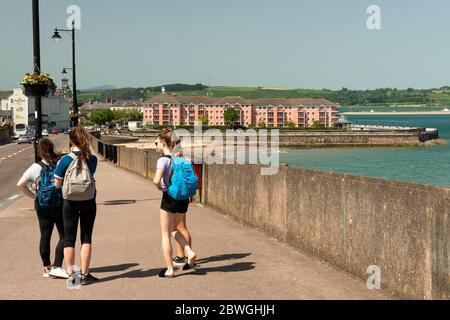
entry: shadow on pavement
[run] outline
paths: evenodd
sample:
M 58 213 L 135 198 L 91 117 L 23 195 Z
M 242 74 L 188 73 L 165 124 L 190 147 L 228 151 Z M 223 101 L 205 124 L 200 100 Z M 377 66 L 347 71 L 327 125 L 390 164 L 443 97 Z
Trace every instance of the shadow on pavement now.
M 202 267 L 197 268 L 191 272 L 183 274 L 178 275 L 176 276 L 198 275 L 207 275 L 208 273 L 215 272 L 236 272 L 247 271 L 255 269 L 255 263 L 253 262 L 238 262 L 240 263 L 235 263 L 231 265 L 222 266 L 205 268 L 200 268 Z
M 129 264 L 125 264 L 110 266 L 108 266 L 93 268 L 90 269 L 90 272 L 95 273 L 115 272 L 120 271 L 124 271 L 133 267 L 135 267 L 139 265 L 138 263 L 127 263 Z
M 188 275 L 205 275 L 211 272 L 238 272 L 251 270 L 255 268 L 255 262 L 240 262 L 222 266 L 202 268 L 199 264 L 204 264 L 212 262 L 235 260 L 242 259 L 251 255 L 251 253 L 240 253 L 236 254 L 227 254 L 208 257 L 197 260 L 199 266 L 191 272 L 182 274 L 180 274 L 178 270 L 176 277 Z M 116 275 L 103 278 L 100 278 L 99 282 L 105 282 L 125 278 L 143 278 L 157 276 L 163 268 L 144 270 L 140 269 L 131 271 Z M 107 272 L 124 271 L 128 269 L 140 265 L 136 263 L 132 263 L 128 264 L 124 264 L 115 266 L 100 267 L 91 269 L 91 273 L 100 273 Z
M 145 271 L 141 269 L 137 270 L 130 271 L 128 272 L 113 276 L 102 278 L 99 279 L 99 282 L 106 282 L 115 280 L 119 279 L 128 278 L 136 279 L 134 278 L 145 278 L 149 277 L 158 276 L 159 272 L 163 269 L 161 268 L 157 268 L 159 269 L 153 269 L 145 270 Z
M 157 200 L 160 201 L 161 199 L 161 197 L 157 197 L 159 198 L 141 199 L 130 199 L 114 200 L 110 200 L 99 203 L 96 205 L 102 205 L 106 206 L 115 205 L 125 205 L 134 204 L 138 202 L 157 201 Z
M 196 262 L 200 264 L 200 263 L 204 264 L 206 263 L 220 261 L 235 260 L 242 259 L 251 255 L 251 253 L 238 253 L 236 254 L 226 254 L 208 257 L 206 258 L 198 259 Z

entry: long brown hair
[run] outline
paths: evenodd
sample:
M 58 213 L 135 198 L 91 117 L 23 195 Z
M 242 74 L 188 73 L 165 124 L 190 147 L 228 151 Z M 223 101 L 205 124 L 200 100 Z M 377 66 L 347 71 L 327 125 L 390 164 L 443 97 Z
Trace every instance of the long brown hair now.
M 90 148 L 90 146 L 87 135 L 84 129 L 78 126 L 73 128 L 70 131 L 69 138 L 71 143 L 75 146 L 79 148 L 80 152 L 79 158 L 85 161 L 89 161 L 92 155 Z
M 59 155 L 55 153 L 55 150 L 53 142 L 47 138 L 43 138 L 39 143 L 38 148 L 38 150 L 40 157 L 50 164 L 56 164 L 58 161 L 60 157 Z

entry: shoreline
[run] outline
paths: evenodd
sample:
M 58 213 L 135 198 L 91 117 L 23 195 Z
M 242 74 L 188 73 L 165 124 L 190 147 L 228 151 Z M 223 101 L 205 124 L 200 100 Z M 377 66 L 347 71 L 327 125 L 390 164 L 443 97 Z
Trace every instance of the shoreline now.
M 394 111 L 386 112 L 372 112 L 363 111 L 359 112 L 344 112 L 341 114 L 346 115 L 449 115 L 450 117 L 450 111 L 402 111 L 392 112 Z

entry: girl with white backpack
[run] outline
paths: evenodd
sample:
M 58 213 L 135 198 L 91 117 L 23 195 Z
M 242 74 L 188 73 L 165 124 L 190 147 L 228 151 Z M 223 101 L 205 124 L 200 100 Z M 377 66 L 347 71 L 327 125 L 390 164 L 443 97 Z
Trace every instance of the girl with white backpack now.
M 64 247 L 64 255 L 67 266 L 67 271 L 70 275 L 69 282 L 75 283 L 75 276 L 73 268 L 75 257 L 75 247 L 78 225 L 80 223 L 81 237 L 81 285 L 87 285 L 99 280 L 88 272 L 92 253 L 92 236 L 94 224 L 96 216 L 96 191 L 94 175 L 97 167 L 98 160 L 96 156 L 91 153 L 88 139 L 85 130 L 80 127 L 76 127 L 70 130 L 69 136 L 70 142 L 73 147 L 71 153 L 62 157 L 57 166 L 55 173 L 55 184 L 57 187 L 62 186 L 62 191 L 64 200 L 63 207 L 64 231 L 65 236 Z

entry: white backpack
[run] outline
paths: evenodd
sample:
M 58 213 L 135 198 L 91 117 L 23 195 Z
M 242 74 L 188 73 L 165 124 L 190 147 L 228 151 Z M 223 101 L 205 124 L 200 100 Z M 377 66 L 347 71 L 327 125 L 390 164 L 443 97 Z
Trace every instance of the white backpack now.
M 96 191 L 95 180 L 86 162 L 86 161 L 79 159 L 79 157 L 73 153 L 68 154 L 73 160 L 66 171 L 62 188 L 63 197 L 65 200 L 76 201 L 84 201 L 91 200 L 95 198 Z

